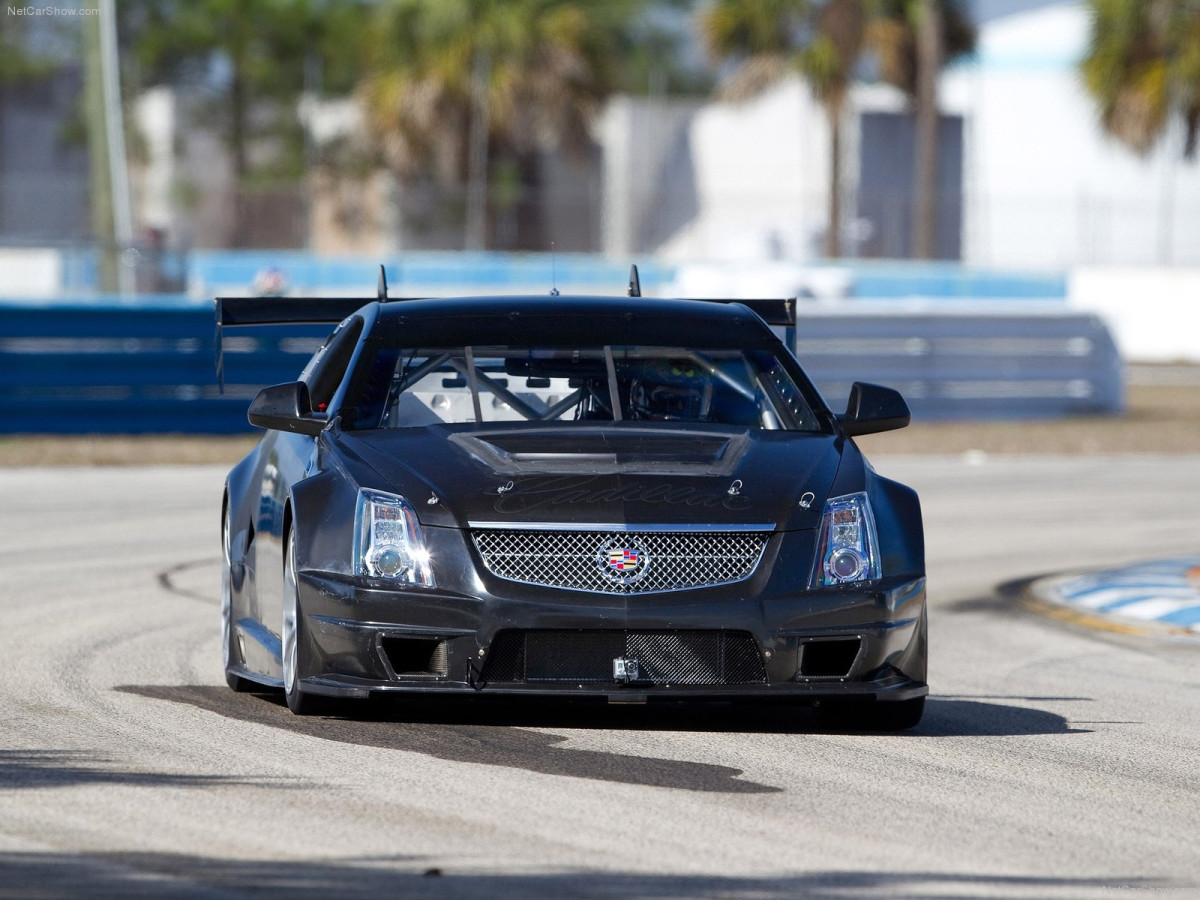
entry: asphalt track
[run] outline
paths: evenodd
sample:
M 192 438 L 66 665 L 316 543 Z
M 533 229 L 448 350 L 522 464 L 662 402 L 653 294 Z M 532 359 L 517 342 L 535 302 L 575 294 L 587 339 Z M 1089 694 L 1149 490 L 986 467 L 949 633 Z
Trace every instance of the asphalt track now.
M 827 733 L 804 710 L 710 707 L 655 708 L 400 705 L 374 708 L 358 720 L 293 718 L 277 699 L 229 693 L 218 669 L 218 509 L 223 472 L 210 468 L 0 471 L 0 659 L 0 898 L 289 896 L 775 898 L 1200 896 L 1200 649 L 1196 645 L 1088 629 L 1033 614 L 997 587 L 1044 574 L 1200 553 L 1200 457 L 962 459 L 883 459 L 878 469 L 915 485 L 922 493 L 928 530 L 933 692 L 921 727 L 900 736 Z

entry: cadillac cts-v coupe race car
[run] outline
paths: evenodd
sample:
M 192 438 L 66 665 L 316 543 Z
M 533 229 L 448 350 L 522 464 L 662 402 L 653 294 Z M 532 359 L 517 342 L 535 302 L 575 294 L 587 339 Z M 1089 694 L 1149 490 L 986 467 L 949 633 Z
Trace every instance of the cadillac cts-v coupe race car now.
M 833 414 L 771 326 L 795 320 L 789 301 L 666 300 L 637 297 L 506 296 L 473 298 L 357 301 L 248 298 L 218 300 L 218 326 L 290 321 L 339 323 L 295 382 L 264 388 L 249 406 L 249 420 L 267 430 L 256 448 L 228 474 L 223 504 L 223 665 L 233 690 L 283 689 L 289 709 L 301 715 L 328 706 L 329 698 L 365 698 L 374 693 L 554 695 L 639 703 L 670 699 L 768 699 L 806 703 L 859 727 L 892 731 L 918 723 L 927 693 L 925 576 L 922 519 L 915 491 L 873 472 L 852 437 L 905 426 L 909 409 L 895 390 L 856 382 L 844 414 Z

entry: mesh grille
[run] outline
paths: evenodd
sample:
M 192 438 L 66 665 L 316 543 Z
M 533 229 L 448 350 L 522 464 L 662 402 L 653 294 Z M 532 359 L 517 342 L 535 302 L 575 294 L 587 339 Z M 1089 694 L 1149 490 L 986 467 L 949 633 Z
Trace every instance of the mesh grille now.
M 518 530 L 473 530 L 473 539 L 487 569 L 496 576 L 510 581 L 574 590 L 621 594 L 632 594 L 667 591 L 728 584 L 750 578 L 757 566 L 769 537 L 769 532 L 653 532 Z
M 506 630 L 496 635 L 483 672 L 484 681 L 538 683 L 614 683 L 613 660 L 619 658 L 632 658 L 638 661 L 638 682 L 689 686 L 761 683 L 767 681 L 762 659 L 751 633 L 732 631 L 532 631 Z

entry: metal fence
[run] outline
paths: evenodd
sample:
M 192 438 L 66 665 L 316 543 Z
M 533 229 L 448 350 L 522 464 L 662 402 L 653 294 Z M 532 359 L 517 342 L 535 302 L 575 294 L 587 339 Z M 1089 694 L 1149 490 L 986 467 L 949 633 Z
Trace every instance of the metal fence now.
M 8 402 L 0 433 L 236 433 L 250 430 L 244 411 L 258 387 L 294 379 L 329 328 L 322 326 L 248 328 L 226 335 L 224 342 L 225 393 L 219 391 L 215 377 L 212 312 L 208 307 L 156 308 L 0 306 L 0 389 Z M 1108 332 L 1096 317 L 1062 312 L 1041 314 L 857 313 L 803 313 L 797 326 L 797 354 L 835 410 L 844 401 L 853 380 L 874 381 L 898 388 L 910 402 L 916 419 L 1021 418 L 1119 412 L 1122 405 L 1121 362 Z

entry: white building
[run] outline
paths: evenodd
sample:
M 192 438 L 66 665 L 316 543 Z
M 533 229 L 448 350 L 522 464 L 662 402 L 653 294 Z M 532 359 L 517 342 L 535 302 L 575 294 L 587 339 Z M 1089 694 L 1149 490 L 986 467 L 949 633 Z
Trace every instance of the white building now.
M 942 246 L 969 265 L 992 268 L 1063 269 L 1082 264 L 1200 265 L 1200 164 L 1183 161 L 1181 128 L 1177 122 L 1156 149 L 1144 159 L 1101 132 L 1095 105 L 1082 86 L 1077 66 L 1086 49 L 1089 13 L 1082 2 L 1061 2 L 996 16 L 980 24 L 976 55 L 947 69 L 941 80 L 943 169 L 958 183 L 943 184 L 942 213 L 959 232 Z M 669 260 L 778 258 L 807 259 L 819 255 L 827 219 L 829 136 L 825 114 L 797 76 L 746 104 L 713 103 L 666 116 L 648 101 L 623 100 L 610 105 L 600 131 L 605 158 L 606 209 L 603 247 L 608 253 L 657 252 Z M 895 195 L 896 177 L 908 178 L 899 157 L 912 151 L 878 144 L 880 117 L 899 119 L 907 110 L 899 91 L 874 84 L 854 88 L 844 122 L 843 198 L 846 255 L 902 256 L 909 226 L 908 196 Z M 881 161 L 896 164 L 897 171 L 877 179 Z M 868 131 L 877 141 L 862 142 Z
M 1165 139 L 1144 159 L 1102 132 L 1095 105 L 1083 88 L 1077 65 L 1086 51 L 1090 18 L 1084 3 L 1065 2 L 993 20 L 980 28 L 976 59 L 945 74 L 940 91 L 945 107 L 961 109 L 966 116 L 964 254 L 967 263 L 999 267 L 1067 267 L 1081 264 L 1200 265 L 1200 162 L 1182 160 L 1182 127 L 1173 120 Z

